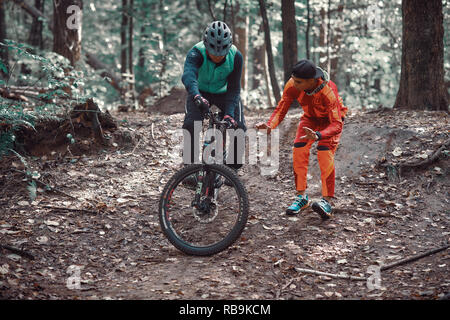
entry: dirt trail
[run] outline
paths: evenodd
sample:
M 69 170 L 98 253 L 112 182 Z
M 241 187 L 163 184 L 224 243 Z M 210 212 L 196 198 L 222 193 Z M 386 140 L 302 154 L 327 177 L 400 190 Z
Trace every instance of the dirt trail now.
M 450 256 L 447 250 L 420 260 L 382 273 L 379 287 L 370 291 L 366 282 L 300 273 L 294 268 L 305 268 L 337 274 L 368 277 L 368 266 L 391 262 L 438 247 L 450 238 L 448 157 L 435 163 L 431 167 L 402 176 L 400 181 L 388 181 L 386 172 L 375 165 L 384 157 L 389 161 L 416 159 L 421 150 L 431 151 L 447 137 L 450 118 L 444 114 L 422 113 L 408 114 L 397 111 L 371 115 L 354 112 L 346 121 L 340 147 L 336 155 L 336 207 L 349 206 L 366 210 L 381 209 L 392 217 L 380 217 L 353 212 L 337 214 L 325 223 L 311 210 L 294 217 L 288 217 L 283 212 L 293 199 L 294 189 L 291 148 L 300 112 L 289 113 L 280 130 L 280 167 L 274 176 L 261 176 L 258 166 L 246 165 L 240 173 L 250 197 L 250 217 L 241 239 L 234 246 L 212 257 L 198 257 L 186 256 L 171 246 L 161 233 L 157 218 L 158 198 L 164 184 L 179 166 L 174 134 L 182 122 L 183 114 L 118 113 L 113 115 L 132 139 L 132 144 L 119 145 L 95 154 L 82 155 L 71 159 L 43 158 L 29 158 L 29 165 L 40 173 L 41 179 L 72 197 L 39 189 L 36 200 L 30 204 L 26 187 L 19 172 L 10 170 L 22 166 L 16 158 L 3 159 L 0 202 L 3 209 L 0 218 L 0 243 L 22 248 L 34 256 L 32 260 L 5 250 L 0 251 L 0 297 L 4 299 L 288 299 L 437 299 L 449 292 Z M 316 199 L 320 197 L 320 176 L 314 146 L 310 157 L 309 196 Z M 246 116 L 248 127 L 268 118 L 269 112 Z M 92 203 L 101 211 L 97 214 L 89 211 L 69 211 L 61 208 L 94 210 Z M 81 286 L 73 288 L 79 277 Z

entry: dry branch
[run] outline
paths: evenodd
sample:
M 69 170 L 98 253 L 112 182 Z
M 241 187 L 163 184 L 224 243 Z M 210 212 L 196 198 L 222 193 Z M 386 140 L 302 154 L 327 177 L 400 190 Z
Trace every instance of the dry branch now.
M 390 214 L 377 211 L 371 211 L 354 208 L 347 208 L 343 207 L 345 208 L 333 208 L 333 212 L 336 213 L 351 212 L 355 212 L 363 214 L 372 215 L 380 217 L 393 217 Z
M 328 276 L 328 277 L 344 279 L 351 280 L 360 281 L 364 281 L 368 280 L 364 277 L 360 277 L 345 275 L 341 275 L 324 272 L 318 271 L 317 270 L 298 268 L 296 266 L 295 270 L 298 272 L 302 273 L 306 273 L 324 276 Z
M 26 102 L 30 101 L 24 96 L 26 94 L 20 94 L 13 92 L 7 88 L 0 88 L 0 96 L 1 96 L 7 99 L 21 101 Z
M 63 207 L 57 207 L 53 206 L 43 205 L 42 208 L 45 208 L 55 210 L 71 211 L 76 212 L 84 212 L 93 214 L 97 214 L 98 212 L 92 210 L 82 209 L 73 208 Z
M 443 246 L 429 251 L 428 251 L 424 253 L 407 258 L 398 261 L 391 264 L 381 266 L 380 270 L 383 271 L 405 264 L 416 261 L 420 259 L 431 255 L 445 250 L 449 248 L 450 244 L 447 244 Z
M 16 254 L 27 258 L 31 260 L 34 260 L 34 256 L 31 254 L 21 249 L 6 245 L 0 245 L 0 248 L 2 248 L 10 251 Z

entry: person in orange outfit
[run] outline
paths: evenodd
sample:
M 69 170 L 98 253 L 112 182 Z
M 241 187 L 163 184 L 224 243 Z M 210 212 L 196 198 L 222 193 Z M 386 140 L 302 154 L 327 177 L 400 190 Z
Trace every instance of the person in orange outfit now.
M 327 73 L 316 66 L 312 61 L 304 59 L 299 61 L 293 68 L 291 77 L 285 85 L 282 97 L 267 123 L 260 123 L 256 124 L 256 129 L 266 129 L 269 133 L 279 125 L 284 118 L 294 99 L 298 100 L 304 111 L 299 123 L 293 149 L 293 166 L 297 196 L 292 205 L 287 208 L 286 213 L 292 216 L 309 206 L 309 199 L 305 192 L 307 187 L 307 172 L 311 145 L 318 140 L 317 150 L 319 167 L 321 172 L 322 192 L 322 200 L 312 203 L 312 209 L 319 214 L 321 218 L 325 220 L 331 217 L 332 209 L 330 201 L 335 196 L 335 171 L 334 156 L 342 132 L 344 119 L 347 109 L 344 105 L 334 82 L 330 80 Z

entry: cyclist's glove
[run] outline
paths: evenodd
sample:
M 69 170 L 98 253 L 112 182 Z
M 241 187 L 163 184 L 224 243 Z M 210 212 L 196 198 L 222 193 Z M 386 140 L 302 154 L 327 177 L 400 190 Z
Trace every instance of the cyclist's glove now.
M 195 97 L 194 95 L 194 103 L 199 109 L 202 115 L 205 116 L 208 114 L 209 109 L 210 105 L 208 101 L 209 100 L 207 100 L 199 94 L 198 93 Z
M 227 122 L 227 128 L 230 129 L 236 129 L 238 128 L 238 124 L 237 123 L 231 116 L 227 115 L 222 119 L 226 122 Z

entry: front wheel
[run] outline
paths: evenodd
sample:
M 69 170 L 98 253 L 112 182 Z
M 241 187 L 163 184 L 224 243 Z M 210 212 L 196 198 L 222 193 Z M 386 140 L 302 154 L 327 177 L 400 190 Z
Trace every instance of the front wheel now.
M 247 221 L 249 207 L 247 191 L 238 177 L 231 169 L 223 165 L 215 164 L 208 165 L 204 164 L 194 164 L 185 167 L 176 173 L 166 184 L 160 198 L 159 207 L 159 220 L 163 233 L 174 246 L 186 254 L 203 256 L 204 255 L 212 255 L 224 250 L 236 241 L 244 229 Z

